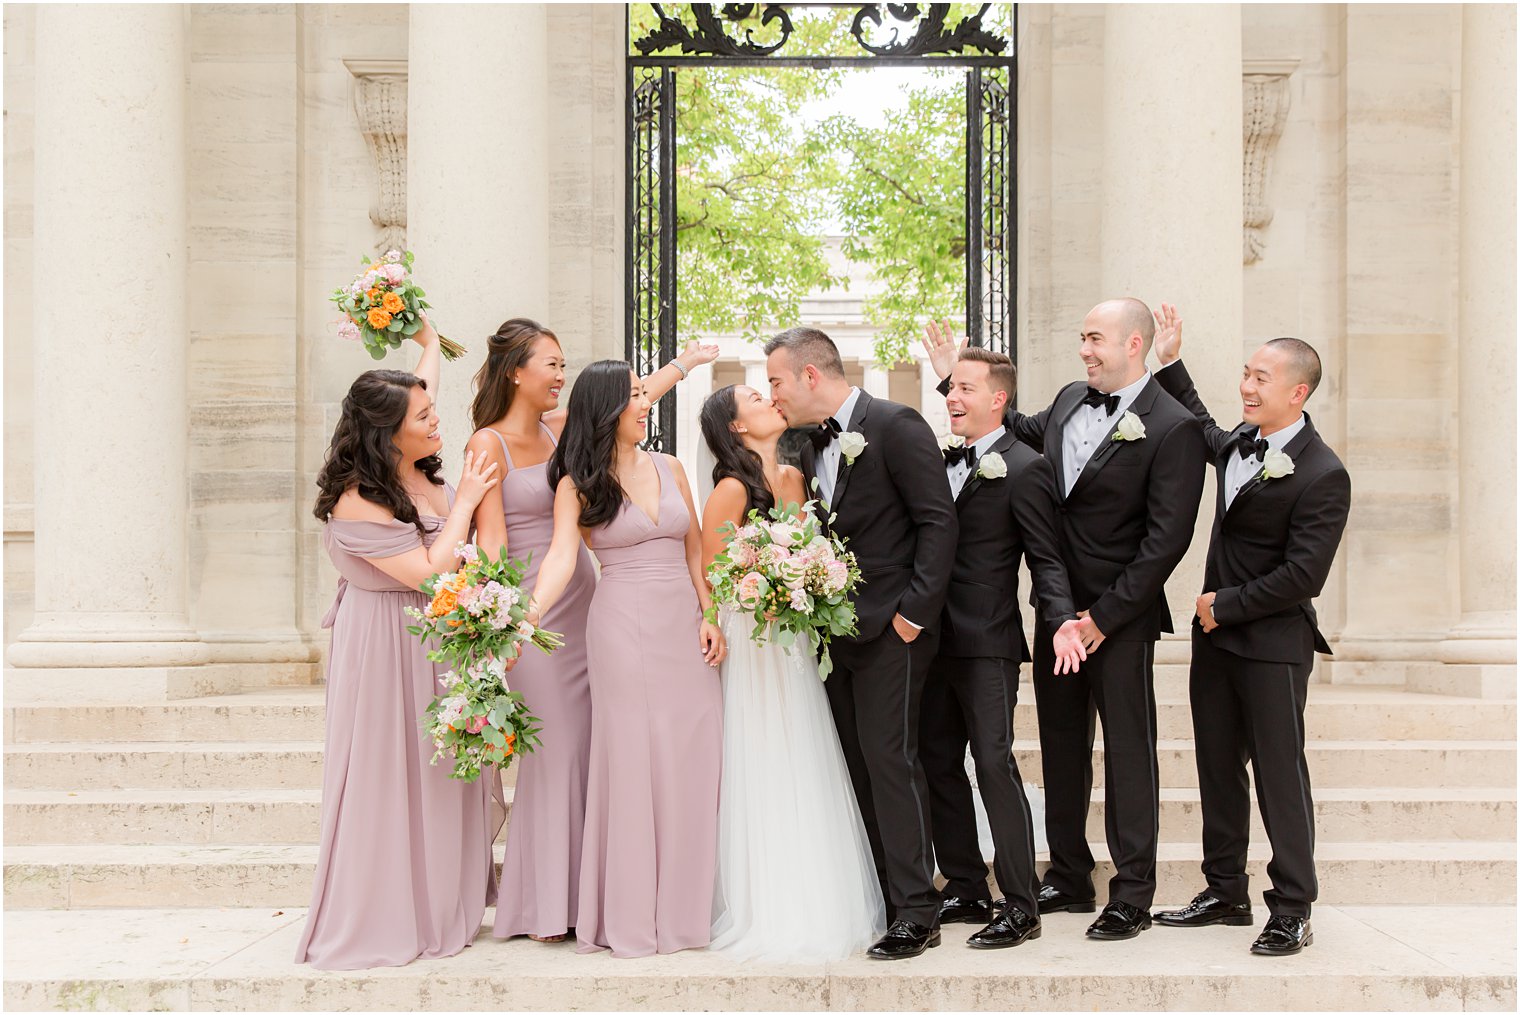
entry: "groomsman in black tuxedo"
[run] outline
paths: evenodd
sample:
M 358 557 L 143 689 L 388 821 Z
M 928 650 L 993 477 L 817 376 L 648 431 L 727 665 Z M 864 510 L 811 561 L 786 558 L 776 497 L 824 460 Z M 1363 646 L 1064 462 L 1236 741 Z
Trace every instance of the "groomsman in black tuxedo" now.
M 1169 926 L 1248 925 L 1253 922 L 1246 869 L 1251 809 L 1246 764 L 1249 759 L 1273 857 L 1266 868 L 1273 887 L 1263 894 L 1271 915 L 1251 951 L 1269 955 L 1295 954 L 1313 942 L 1309 911 L 1316 896 L 1313 803 L 1305 755 L 1304 708 L 1314 651 L 1331 652 L 1319 630 L 1312 600 L 1323 588 L 1350 512 L 1350 479 L 1340 460 L 1319 436 L 1303 406 L 1322 378 L 1316 350 L 1296 338 L 1277 338 L 1258 348 L 1245 367 L 1240 385 L 1244 422 L 1228 431 L 1213 421 L 1180 360 L 1181 320 L 1173 306 L 1164 305 L 1155 347 L 1162 366 L 1154 376 L 1202 422 L 1218 487 L 1215 519 L 1193 628 L 1190 691 L 1203 819 L 1203 873 L 1208 885 L 1186 908 L 1156 914 L 1157 921 Z
M 1041 638 L 1055 637 L 1058 667 L 1069 673 L 1085 658 L 1058 537 L 1058 497 L 1051 467 L 1037 452 L 1025 446 L 1003 425 L 1003 416 L 1015 390 L 1016 370 L 1007 355 L 968 347 L 955 364 L 946 401 L 953 438 L 945 453 L 945 473 L 959 516 L 959 536 L 941 628 L 939 651 L 924 692 L 919 749 L 928 778 L 935 855 L 946 882 L 940 922 L 988 923 L 967 941 L 974 948 L 1009 948 L 1041 935 L 1032 818 L 1012 746 L 1020 663 L 1030 659 L 1019 608 L 1018 573 L 1020 557 L 1027 559 L 1039 604 Z M 993 838 L 997 883 L 1005 898 L 994 914 L 978 839 L 974 805 L 964 763 L 968 739 Z
M 1203 483 L 1205 446 L 1200 424 L 1150 376 L 1144 364 L 1155 331 L 1152 313 L 1141 301 L 1127 297 L 1097 304 L 1082 322 L 1079 350 L 1087 378 L 1062 388 L 1049 407 L 1031 416 L 1010 411 L 1006 423 L 1019 439 L 1042 452 L 1054 471 L 1060 503 L 1062 550 L 1089 657 L 1077 674 L 1056 674 L 1052 647 L 1041 637 L 1034 647 L 1034 673 L 1051 863 L 1039 891 L 1040 912 L 1092 912 L 1096 907 L 1091 873 L 1095 864 L 1084 830 L 1091 796 L 1094 716 L 1101 717 L 1104 737 L 1106 838 L 1114 867 L 1105 908 L 1086 933 L 1092 939 L 1130 939 L 1151 926 L 1160 806 L 1153 663 L 1155 641 L 1173 626 L 1162 587 L 1191 542 Z M 936 371 L 947 376 L 957 350 L 951 335 L 931 326 L 926 340 Z
M 856 555 L 865 582 L 856 599 L 858 635 L 834 640 L 830 650 L 835 664 L 825 686 L 857 799 L 883 885 L 890 925 L 884 937 L 866 951 L 873 959 L 907 958 L 939 944 L 939 894 L 934 885 L 928 790 L 919 754 L 919 712 L 955 551 L 957 523 L 938 444 L 928 424 L 912 408 L 874 397 L 847 383 L 836 345 L 822 331 L 794 327 L 775 336 L 764 346 L 773 399 L 793 427 L 813 426 L 802 460 L 804 475 L 833 516 L 831 527 Z

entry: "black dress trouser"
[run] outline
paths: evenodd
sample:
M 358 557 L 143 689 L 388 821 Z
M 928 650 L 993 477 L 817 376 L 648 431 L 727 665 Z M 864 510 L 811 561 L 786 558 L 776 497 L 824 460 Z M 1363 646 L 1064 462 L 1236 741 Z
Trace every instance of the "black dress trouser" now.
M 1247 761 L 1252 765 L 1258 802 L 1273 855 L 1266 869 L 1273 887 L 1263 894 L 1271 914 L 1307 918 L 1318 891 L 1313 857 L 1315 832 L 1310 779 L 1305 754 L 1304 708 L 1312 662 L 1300 664 L 1251 660 L 1219 648 L 1195 624 L 1190 679 L 1190 693 L 1203 820 L 1203 869 L 1210 895 L 1232 905 L 1249 902 L 1247 864 L 1251 809 Z
M 989 899 L 985 865 L 978 840 L 972 791 L 963 760 L 969 740 L 977 777 L 978 788 L 985 806 L 995 848 L 994 869 L 1000 891 L 1011 905 L 1038 919 L 1032 816 L 1013 752 L 1013 716 L 1017 701 L 1019 666 L 1006 658 L 963 658 L 939 655 L 931 669 L 922 704 L 920 754 L 929 783 L 934 850 L 938 867 L 946 879 L 945 895 L 974 900 Z
M 1044 782 L 1047 835 L 1052 863 L 1043 881 L 1061 892 L 1080 898 L 1094 898 L 1094 859 L 1087 840 L 1086 827 L 1093 779 L 1092 756 L 1095 716 L 1102 719 L 1105 769 L 1104 805 L 1106 837 L 1115 872 L 1109 883 L 1108 899 L 1149 910 L 1154 899 L 1159 818 L 1159 784 L 1153 668 L 1154 642 L 1105 640 L 1075 674 L 1055 675 L 1051 632 L 1043 631 L 1034 644 L 1034 679 Z

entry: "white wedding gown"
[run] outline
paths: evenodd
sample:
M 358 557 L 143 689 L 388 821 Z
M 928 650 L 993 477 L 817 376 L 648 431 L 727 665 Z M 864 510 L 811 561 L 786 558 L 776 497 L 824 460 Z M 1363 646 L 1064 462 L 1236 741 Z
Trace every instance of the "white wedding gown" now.
M 712 948 L 739 958 L 797 963 L 841 959 L 868 946 L 885 931 L 884 906 L 868 842 L 814 655 L 805 637 L 786 650 L 773 639 L 758 644 L 751 639 L 753 620 L 726 607 L 721 619 L 729 654 L 722 666 L 724 729 Z

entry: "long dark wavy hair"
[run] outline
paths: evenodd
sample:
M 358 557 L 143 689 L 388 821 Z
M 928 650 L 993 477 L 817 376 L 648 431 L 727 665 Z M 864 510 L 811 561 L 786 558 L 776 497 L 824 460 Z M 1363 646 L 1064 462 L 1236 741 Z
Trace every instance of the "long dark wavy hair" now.
M 426 533 L 415 504 L 402 485 L 398 473 L 402 454 L 392 439 L 407 417 L 412 387 L 426 388 L 426 383 L 412 373 L 394 370 L 370 370 L 357 377 L 342 402 L 342 412 L 317 479 L 319 492 L 313 514 L 324 523 L 330 519 L 336 503 L 346 490 L 356 488 L 362 498 L 388 509 L 397 520 L 415 525 L 421 535 Z M 435 455 L 416 461 L 417 468 L 435 485 L 443 485 L 441 459 Z
M 736 385 L 729 385 L 712 393 L 702 404 L 699 417 L 701 430 L 708 447 L 715 459 L 712 474 L 714 486 L 728 476 L 739 480 L 747 490 L 746 516 L 750 508 L 768 512 L 775 506 L 775 498 L 766 480 L 762 460 L 759 455 L 744 444 L 741 437 L 730 428 L 737 417 Z
M 580 526 L 594 528 L 614 520 L 627 496 L 613 473 L 619 417 L 630 402 L 630 364 L 621 360 L 600 360 L 590 364 L 577 375 L 569 397 L 563 433 L 546 471 L 550 489 L 556 489 L 561 478 L 568 475 L 577 487 L 582 508 L 579 519 Z
M 489 337 L 487 358 L 473 379 L 475 394 L 471 408 L 473 429 L 479 430 L 501 419 L 507 414 L 517 390 L 512 374 L 530 359 L 539 338 L 546 337 L 559 344 L 557 337 L 554 333 L 531 319 L 513 318 L 505 322 Z

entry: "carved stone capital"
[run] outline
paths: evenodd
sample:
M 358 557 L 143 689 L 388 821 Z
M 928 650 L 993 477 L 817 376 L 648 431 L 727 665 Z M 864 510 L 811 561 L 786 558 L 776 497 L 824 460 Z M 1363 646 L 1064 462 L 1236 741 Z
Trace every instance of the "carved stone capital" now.
M 1269 181 L 1272 155 L 1286 123 L 1289 106 L 1288 80 L 1300 62 L 1295 59 L 1281 60 L 1247 60 L 1243 62 L 1243 240 L 1244 264 L 1252 264 L 1261 258 L 1265 245 L 1263 230 L 1272 220 L 1273 212 L 1267 200 L 1267 186 Z
M 377 188 L 371 202 L 370 217 L 380 231 L 375 249 L 378 254 L 393 249 L 406 250 L 407 199 L 406 188 L 407 151 L 407 62 L 403 60 L 373 60 L 345 59 L 343 63 L 354 77 L 354 105 L 360 128 L 376 166 Z

